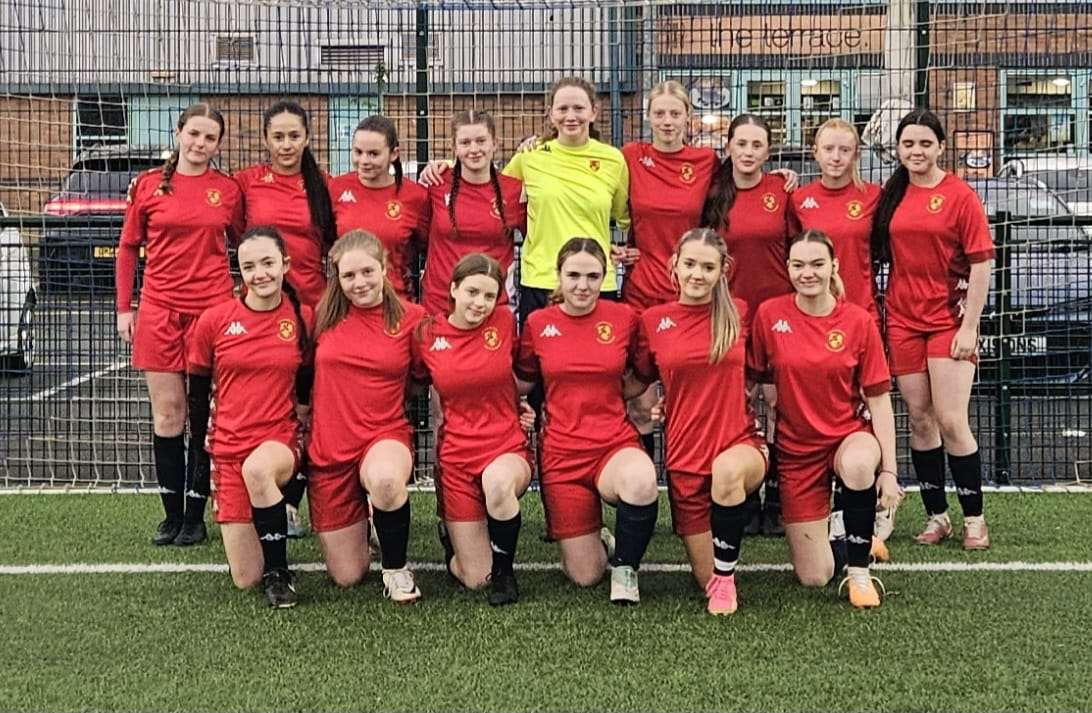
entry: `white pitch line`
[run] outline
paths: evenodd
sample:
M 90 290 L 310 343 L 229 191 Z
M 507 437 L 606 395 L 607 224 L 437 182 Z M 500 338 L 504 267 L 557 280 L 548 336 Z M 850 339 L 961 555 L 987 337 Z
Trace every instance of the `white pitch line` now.
M 228 573 L 227 564 L 141 563 L 74 563 L 59 564 L 0 565 L 0 575 L 158 574 L 189 573 Z M 872 568 L 881 571 L 951 573 L 980 572 L 1092 572 L 1092 562 L 1033 562 L 1014 561 L 972 563 L 952 562 L 876 564 Z M 690 573 L 689 565 L 674 563 L 646 563 L 641 566 L 641 572 L 672 573 Z M 742 572 L 790 572 L 792 565 L 785 563 L 758 563 L 741 565 L 736 568 Z M 560 570 L 559 563 L 517 563 L 516 570 L 539 572 Z M 444 571 L 445 564 L 437 562 L 410 562 L 408 568 L 419 571 Z M 323 562 L 291 564 L 293 571 L 318 572 L 327 570 Z M 372 563 L 372 571 L 379 571 L 379 563 Z
M 9 402 L 36 402 L 44 400 L 60 392 L 125 367 L 129 365 L 129 361 L 120 361 L 96 371 L 87 373 L 63 383 L 40 391 L 30 396 L 8 399 Z

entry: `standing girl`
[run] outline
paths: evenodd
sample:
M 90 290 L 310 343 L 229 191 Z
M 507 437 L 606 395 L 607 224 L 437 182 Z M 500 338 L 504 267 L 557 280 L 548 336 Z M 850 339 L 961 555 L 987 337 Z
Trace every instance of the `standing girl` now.
M 964 517 L 963 548 L 970 550 L 988 549 L 991 540 L 983 515 L 981 456 L 970 428 L 968 408 L 977 359 L 978 326 L 989 288 L 994 249 L 984 209 L 974 190 L 958 177 L 942 170 L 937 163 L 945 148 L 945 133 L 936 115 L 926 110 L 915 110 L 901 120 L 895 134 L 900 165 L 885 186 L 876 214 L 872 233 L 874 253 L 879 260 L 890 260 L 891 268 L 885 299 L 886 328 L 891 368 L 909 413 L 911 455 L 928 518 L 925 528 L 915 539 L 922 544 L 938 544 L 952 535 L 944 487 L 946 457 Z
M 462 584 L 475 589 L 490 585 L 489 603 L 493 606 L 517 602 L 518 594 L 513 565 L 521 522 L 519 500 L 529 485 L 531 474 L 526 438 L 519 424 L 518 397 L 512 369 L 518 341 L 513 314 L 507 309 L 496 309 L 505 281 L 501 267 L 492 257 L 474 252 L 457 261 L 449 283 L 449 309 L 446 318 L 426 318 L 419 330 L 418 354 L 442 402 L 443 425 L 438 434 L 437 506 L 447 531 L 448 569 Z
M 558 286 L 553 305 L 531 314 L 523 329 L 517 373 L 527 391 L 538 378 L 546 384 L 545 425 L 540 456 L 540 480 L 549 537 L 561 542 L 562 569 L 578 586 L 591 586 L 601 578 L 608 562 L 600 538 L 603 500 L 617 508 L 615 555 L 612 559 L 611 601 L 621 604 L 639 603 L 637 571 L 655 528 L 658 501 L 654 463 L 640 447 L 635 429 L 626 416 L 622 381 L 635 356 L 637 319 L 629 306 L 598 298 L 609 265 L 603 248 L 593 238 L 574 238 L 565 243 L 556 257 Z
M 262 583 L 270 606 L 285 609 L 298 603 L 293 578 L 288 569 L 286 547 L 288 522 L 283 489 L 292 479 L 298 465 L 300 432 L 296 409 L 309 405 L 311 372 L 309 331 L 314 312 L 300 303 L 290 283 L 284 281 L 290 265 L 285 242 L 275 227 L 254 227 L 243 236 L 238 247 L 239 266 L 247 294 L 206 310 L 198 321 L 189 350 L 188 370 L 193 400 L 204 404 L 206 411 L 214 382 L 216 403 L 209 451 L 214 460 L 215 515 L 221 529 L 230 572 L 235 585 L 243 590 Z
M 792 240 L 787 267 L 796 292 L 763 302 L 754 320 L 749 364 L 753 374 L 762 381 L 776 384 L 778 391 L 776 448 L 780 456 L 782 508 L 794 571 L 804 586 L 823 586 L 836 574 L 827 532 L 833 474 L 843 491 L 850 602 L 856 607 L 877 607 L 881 602 L 868 570 L 877 499 L 877 468 L 882 499 L 887 505 L 898 497 L 894 420 L 890 397 L 890 379 L 876 322 L 863 308 L 844 300 L 832 241 L 820 231 L 810 230 Z M 872 419 L 864 415 L 865 404 Z
M 390 118 L 372 115 L 362 120 L 353 131 L 352 158 L 356 171 L 333 178 L 330 183 L 330 195 L 335 216 L 337 235 L 342 236 L 352 230 L 364 230 L 379 238 L 389 259 L 388 278 L 402 300 L 413 300 L 416 294 L 412 276 L 417 249 L 427 236 L 429 215 L 427 191 L 420 185 L 404 178 L 396 126 Z
M 191 414 L 188 471 L 184 435 L 187 414 L 186 355 L 199 315 L 206 309 L 231 297 L 233 284 L 228 268 L 226 242 L 237 238 L 243 228 L 243 205 L 238 186 L 231 178 L 208 165 L 218 152 L 224 135 L 224 117 L 207 104 L 192 105 L 179 116 L 175 138 L 177 146 L 163 167 L 140 174 L 130 186 L 127 211 L 117 253 L 116 278 L 117 331 L 124 342 L 132 343 L 132 366 L 144 371 L 151 402 L 156 476 L 165 513 L 152 541 L 157 545 L 192 545 L 207 538 L 203 516 L 209 489 L 209 463 L 203 447 L 207 428 L 207 410 Z M 131 302 L 138 260 L 142 246 L 148 251 L 138 316 L 134 315 Z
M 308 484 L 312 528 L 318 533 L 330 576 L 340 586 L 350 586 L 362 580 L 370 563 L 367 542 L 367 502 L 370 497 L 381 553 L 385 596 L 398 603 L 412 603 L 422 596 L 406 566 L 410 519 L 410 506 L 407 487 L 412 473 L 412 429 L 403 408 L 413 353 L 415 328 L 425 314 L 420 306 L 400 299 L 387 275 L 387 255 L 378 237 L 356 229 L 340 237 L 329 254 L 332 278 L 317 311 L 312 435 L 308 450 L 311 472 Z
M 705 228 L 685 231 L 672 259 L 678 290 L 678 301 L 650 308 L 640 316 L 641 342 L 637 372 L 644 381 L 663 380 L 667 417 L 667 469 L 674 530 L 684 541 L 695 579 L 705 589 L 711 614 L 731 614 L 738 608 L 734 575 L 747 517 L 745 498 L 760 487 L 766 470 L 767 450 L 762 438 L 756 433 L 745 381 L 745 302 L 732 300 L 728 284 L 733 263 L 718 232 Z

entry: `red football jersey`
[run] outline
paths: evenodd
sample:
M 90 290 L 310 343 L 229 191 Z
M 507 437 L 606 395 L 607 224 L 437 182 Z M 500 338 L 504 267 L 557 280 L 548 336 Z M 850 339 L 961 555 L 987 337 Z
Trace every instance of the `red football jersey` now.
M 516 371 L 522 380 L 533 381 L 541 374 L 546 390 L 546 420 L 543 447 L 568 452 L 606 451 L 615 446 L 627 444 L 637 438 L 636 430 L 628 419 L 622 394 L 623 376 L 630 365 L 636 350 L 636 319 L 633 310 L 626 305 L 600 299 L 592 313 L 577 317 L 567 315 L 556 305 L 532 312 L 523 329 Z
M 236 241 L 244 226 L 243 204 L 238 186 L 229 176 L 211 168 L 198 177 L 174 173 L 171 179 L 171 192 L 163 195 L 158 188 L 162 178 L 162 169 L 153 169 L 140 175 L 131 190 L 120 241 L 123 246 L 146 246 L 146 262 L 141 299 L 154 301 L 180 313 L 197 314 L 231 297 L 234 284 L 229 272 L 226 248 L 228 238 Z M 119 312 L 131 312 L 131 296 L 119 285 L 117 303 Z
M 861 391 L 871 397 L 890 391 L 890 375 L 877 325 L 872 317 L 860 306 L 839 300 L 831 314 L 821 317 L 806 314 L 796 306 L 795 293 L 771 299 L 761 305 L 753 321 L 748 366 L 757 380 L 775 384 L 778 392 L 776 441 L 781 449 L 794 454 L 805 454 L 814 449 L 828 447 L 867 425 L 862 415 Z
M 351 463 L 362 457 L 361 446 L 383 432 L 411 431 L 404 407 L 406 387 L 415 350 L 414 330 L 424 315 L 423 307 L 404 301 L 405 314 L 396 333 L 388 332 L 384 325 L 382 306 L 362 309 L 351 306 L 345 318 L 319 335 L 315 359 L 315 380 L 312 395 L 312 434 L 308 453 L 312 463 L 320 468 Z
M 642 314 L 640 320 L 640 343 L 636 365 L 639 376 L 647 382 L 662 380 L 665 393 L 667 448 L 667 466 L 668 470 L 700 475 L 711 475 L 713 460 L 721 453 L 744 438 L 755 435 L 755 417 L 750 408 L 745 386 L 746 334 L 743 330 L 719 363 L 709 364 L 709 348 L 711 340 L 711 305 L 686 305 L 675 302 L 652 307 Z M 746 303 L 736 299 L 742 325 L 746 323 Z
M 791 194 L 790 199 L 802 230 L 815 229 L 821 230 L 831 238 L 839 264 L 839 272 L 845 287 L 846 299 L 864 308 L 878 320 L 878 312 L 874 297 L 874 285 L 872 277 L 870 240 L 873 217 L 882 190 L 877 184 L 867 183 L 860 190 L 852 183 L 839 189 L 828 189 L 818 179 Z
M 518 344 L 513 316 L 509 309 L 497 308 L 481 325 L 469 330 L 458 329 L 441 316 L 421 332 L 418 353 L 439 395 L 444 420 L 439 439 L 438 456 L 442 467 L 451 467 L 475 475 L 480 474 L 498 456 L 524 449 L 526 440 L 519 422 L 517 407 L 518 397 L 513 371 L 513 363 Z
M 200 317 L 188 353 L 189 370 L 194 373 L 211 374 L 215 385 L 215 406 L 209 436 L 209 451 L 215 458 L 244 459 L 265 440 L 276 440 L 293 447 L 297 434 L 295 378 L 302 361 L 298 341 L 300 326 L 291 302 L 285 298 L 273 311 L 256 311 L 247 306 L 242 299 L 233 299 L 206 310 Z M 302 304 L 301 311 L 308 332 L 313 328 L 313 314 L 308 306 Z
M 936 187 L 927 188 L 910 185 L 894 214 L 890 226 L 890 246 L 893 263 L 886 296 L 886 309 L 888 324 L 923 332 L 941 331 L 961 325 L 967 292 L 971 264 L 988 261 L 994 258 L 994 247 L 983 205 L 974 190 L 954 174 L 948 174 Z
M 314 307 L 321 298 L 326 284 L 320 235 L 312 222 L 302 174 L 284 175 L 275 172 L 267 165 L 256 165 L 236 173 L 234 177 L 239 184 L 245 201 L 247 227 L 262 226 L 274 226 L 279 230 L 285 241 L 291 264 L 286 277 L 303 303 Z
M 408 300 L 415 299 L 410 289 L 416 249 L 424 242 L 428 232 L 429 216 L 429 201 L 427 189 L 405 177 L 399 191 L 394 184 L 383 188 L 371 188 L 364 186 L 355 172 L 338 176 L 330 181 L 330 191 L 336 222 L 337 234 L 340 236 L 353 229 L 363 229 L 377 236 L 388 252 L 387 274 L 399 295 Z
M 663 153 L 646 142 L 627 143 L 622 149 L 630 174 L 629 202 L 631 221 L 631 241 L 640 251 L 640 259 L 626 274 L 623 291 L 626 303 L 640 309 L 675 300 L 678 293 L 671 280 L 669 262 L 681 236 L 687 231 L 700 226 L 702 207 L 718 162 L 713 149 L 684 146 L 679 152 Z
M 732 295 L 746 301 L 751 316 L 760 304 L 768 298 L 794 291 L 787 276 L 787 238 L 800 230 L 788 196 L 784 189 L 784 178 L 778 175 L 766 174 L 757 186 L 747 189 L 737 189 L 735 201 L 729 213 L 727 232 L 721 230 L 735 265 L 730 280 Z
M 476 185 L 461 179 L 455 204 L 458 235 L 452 227 L 449 214 L 452 170 L 443 174 L 444 183 L 429 188 L 431 215 L 428 234 L 426 266 L 422 280 L 422 304 L 430 315 L 447 314 L 450 279 L 455 265 L 464 255 L 475 252 L 484 253 L 496 259 L 504 269 L 509 284 L 513 284 L 514 241 L 511 230 L 517 230 L 526 235 L 526 204 L 520 202 L 522 182 L 509 176 L 499 175 L 503 202 L 505 229 L 497 205 L 495 188 L 492 182 Z M 508 303 L 507 287 L 502 285 L 497 304 Z

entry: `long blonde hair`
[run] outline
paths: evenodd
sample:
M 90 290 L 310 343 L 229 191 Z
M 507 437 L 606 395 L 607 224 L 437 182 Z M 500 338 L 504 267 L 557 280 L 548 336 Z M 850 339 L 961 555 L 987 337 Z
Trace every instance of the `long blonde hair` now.
M 857 157 L 852 161 L 850 168 L 852 181 L 856 188 L 860 190 L 864 188 L 864 182 L 860 175 L 859 168 L 861 142 L 859 134 L 855 126 L 841 118 L 835 117 L 827 120 L 816 130 L 814 142 L 814 148 L 817 150 L 819 146 L 819 140 L 822 133 L 827 130 L 840 130 L 848 132 L 853 136 L 856 146 Z
M 734 265 L 734 261 L 729 254 L 726 244 L 718 231 L 708 228 L 694 228 L 683 234 L 678 243 L 672 259 L 672 267 L 676 265 L 683 246 L 691 242 L 697 242 L 714 248 L 720 254 L 722 273 L 714 286 L 712 295 L 711 332 L 709 355 L 709 364 L 716 364 L 720 362 L 739 338 L 741 333 L 741 321 L 739 312 L 729 290 L 728 281 L 728 273 Z
M 830 294 L 836 299 L 844 298 L 845 292 L 844 283 L 838 272 L 838 268 L 833 241 L 826 233 L 818 229 L 808 229 L 790 240 L 788 250 L 791 251 L 791 247 L 797 243 L 806 242 L 823 244 L 827 249 L 832 262 L 832 272 L 829 287 Z
M 355 250 L 361 250 L 386 267 L 387 263 L 387 252 L 379 239 L 373 233 L 358 229 L 345 233 L 334 244 L 329 253 L 331 277 L 328 281 L 325 291 L 316 309 L 315 341 L 326 330 L 336 325 L 348 314 L 350 303 L 341 287 L 339 276 L 339 262 L 348 253 Z M 405 312 L 404 308 L 398 295 L 388 277 L 384 273 L 382 291 L 382 304 L 385 329 L 393 333 L 397 332 Z

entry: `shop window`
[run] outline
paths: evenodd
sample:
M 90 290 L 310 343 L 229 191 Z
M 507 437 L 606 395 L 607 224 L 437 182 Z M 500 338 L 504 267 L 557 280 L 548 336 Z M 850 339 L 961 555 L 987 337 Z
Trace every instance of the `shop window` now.
M 1005 97 L 1003 121 L 1003 131 L 1004 149 L 1008 155 L 1044 152 L 1063 152 L 1073 148 L 1077 138 L 1076 86 L 1070 74 L 1025 74 L 1009 73 L 1005 80 Z
M 1074 114 L 1009 114 L 1004 119 L 1004 140 L 1007 151 L 1028 152 L 1052 152 L 1064 150 L 1073 145 L 1073 131 L 1075 123 Z
M 1007 109 L 1054 109 L 1058 108 L 1067 109 L 1072 106 L 1073 95 L 1072 93 L 1073 83 L 1070 77 L 1065 75 L 1053 76 L 1043 75 L 1031 76 L 1011 75 L 1007 78 L 1006 87 L 1008 100 Z
M 841 82 L 836 80 L 821 80 L 805 78 L 801 82 L 801 123 L 803 146 L 813 146 L 816 130 L 827 120 L 841 115 L 842 102 L 841 91 Z
M 784 81 L 760 80 L 752 80 L 747 82 L 747 111 L 763 117 L 768 124 L 771 132 L 771 137 L 773 145 L 781 145 L 785 143 L 786 133 L 785 98 L 786 94 Z

